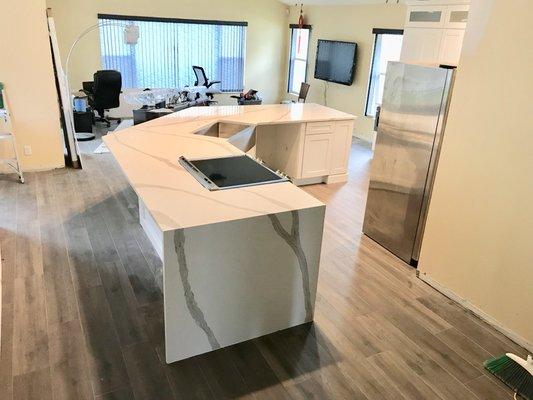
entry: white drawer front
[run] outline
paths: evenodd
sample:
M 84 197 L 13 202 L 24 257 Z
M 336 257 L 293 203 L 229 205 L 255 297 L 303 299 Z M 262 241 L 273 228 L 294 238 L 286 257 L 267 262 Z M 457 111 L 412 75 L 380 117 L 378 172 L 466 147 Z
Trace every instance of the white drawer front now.
M 322 134 L 331 133 L 334 131 L 335 123 L 333 122 L 315 122 L 311 123 L 307 123 L 306 126 L 306 132 L 305 130 L 306 135 L 313 134 Z

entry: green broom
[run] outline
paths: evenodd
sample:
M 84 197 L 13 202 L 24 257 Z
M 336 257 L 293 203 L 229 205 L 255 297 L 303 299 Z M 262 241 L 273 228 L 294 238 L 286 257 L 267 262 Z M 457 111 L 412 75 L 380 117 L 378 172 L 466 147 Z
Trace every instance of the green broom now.
M 533 400 L 533 359 L 531 355 L 528 355 L 527 359 L 525 360 L 511 353 L 508 354 L 485 361 L 484 365 L 486 369 L 497 377 L 513 390 L 515 391 L 515 397 L 516 399 L 516 393 L 527 400 Z

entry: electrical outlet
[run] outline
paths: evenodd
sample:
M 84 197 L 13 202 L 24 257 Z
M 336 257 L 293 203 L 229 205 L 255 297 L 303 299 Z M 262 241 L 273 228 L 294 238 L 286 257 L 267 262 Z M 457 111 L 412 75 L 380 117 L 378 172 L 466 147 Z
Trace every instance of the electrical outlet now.
M 32 154 L 32 150 L 30 145 L 24 145 L 23 147 L 24 155 L 28 156 Z

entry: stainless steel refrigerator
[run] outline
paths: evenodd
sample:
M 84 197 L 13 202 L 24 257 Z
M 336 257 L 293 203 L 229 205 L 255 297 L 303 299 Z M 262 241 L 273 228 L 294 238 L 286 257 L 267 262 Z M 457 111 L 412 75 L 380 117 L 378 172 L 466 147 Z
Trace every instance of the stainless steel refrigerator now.
M 370 183 L 362 232 L 406 262 L 416 267 L 418 261 L 427 212 L 432 189 L 449 102 L 454 71 L 453 69 L 406 64 L 397 62 L 389 62 L 386 74 L 383 98 L 380 111 L 375 150 L 370 172 Z

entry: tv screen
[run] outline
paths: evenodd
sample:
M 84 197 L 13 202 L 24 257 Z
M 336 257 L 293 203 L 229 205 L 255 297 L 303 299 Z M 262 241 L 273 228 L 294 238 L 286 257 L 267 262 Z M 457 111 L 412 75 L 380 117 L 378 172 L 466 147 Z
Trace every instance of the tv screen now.
M 352 85 L 355 71 L 357 44 L 350 42 L 334 41 L 319 39 L 318 41 L 315 66 L 315 78 L 346 85 Z

